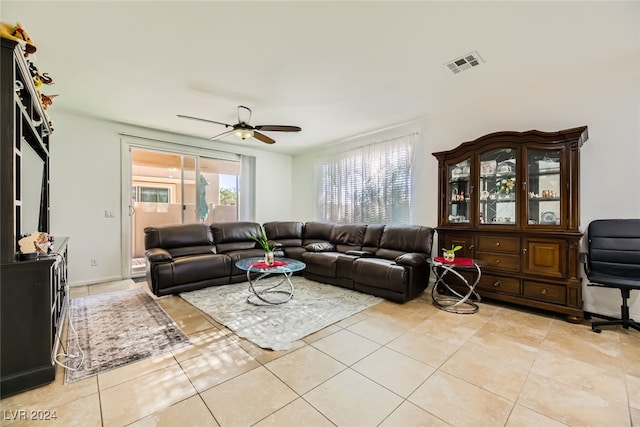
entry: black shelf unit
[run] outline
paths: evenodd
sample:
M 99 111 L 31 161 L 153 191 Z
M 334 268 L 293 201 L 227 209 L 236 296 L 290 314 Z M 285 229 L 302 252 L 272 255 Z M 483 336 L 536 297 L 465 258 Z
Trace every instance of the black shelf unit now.
M 54 358 L 66 308 L 68 238 L 56 237 L 50 253 L 31 260 L 19 260 L 18 255 L 18 241 L 22 235 L 37 231 L 50 233 L 50 185 L 49 138 L 52 130 L 30 73 L 28 64 L 19 43 L 0 37 L 0 333 L 0 398 L 48 383 L 56 379 Z

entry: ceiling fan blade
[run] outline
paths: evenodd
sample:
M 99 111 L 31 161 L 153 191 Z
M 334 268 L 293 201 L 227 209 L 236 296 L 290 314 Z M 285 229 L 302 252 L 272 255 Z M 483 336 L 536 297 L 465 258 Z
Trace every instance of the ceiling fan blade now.
M 211 142 L 212 141 L 216 140 L 222 137 L 232 133 L 233 131 L 234 130 L 229 130 L 217 135 L 210 138 Z
M 232 125 L 220 122 L 207 119 L 204 119 L 190 116 L 182 115 L 176 115 L 180 118 L 188 119 L 210 123 L 222 125 L 227 127 L 231 127 Z
M 293 132 L 298 132 L 302 130 L 301 127 L 296 126 L 280 125 L 259 125 L 254 127 L 256 130 L 267 131 Z
M 254 130 L 253 137 L 265 143 L 270 144 L 274 144 L 276 141 L 265 135 L 259 132 L 255 131 Z

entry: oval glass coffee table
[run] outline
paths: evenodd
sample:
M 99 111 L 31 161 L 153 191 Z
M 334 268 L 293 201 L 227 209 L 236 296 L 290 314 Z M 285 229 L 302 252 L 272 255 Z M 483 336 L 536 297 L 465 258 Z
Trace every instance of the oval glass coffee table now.
M 249 290 L 251 293 L 247 298 L 247 302 L 256 305 L 272 305 L 283 304 L 291 300 L 294 294 L 294 288 L 291 279 L 293 273 L 304 269 L 307 266 L 303 262 L 292 259 L 279 257 L 274 259 L 274 266 L 267 266 L 262 257 L 254 257 L 240 260 L 236 263 L 236 267 L 247 272 L 247 279 L 249 283 Z M 273 283 L 265 284 L 258 283 L 263 279 L 274 274 L 282 274 L 282 280 Z M 251 273 L 261 273 L 254 281 L 251 276 Z
M 471 298 L 473 295 L 478 301 L 482 300 L 480 296 L 475 290 L 482 274 L 479 261 L 468 258 L 457 258 L 452 262 L 448 262 L 440 257 L 437 257 L 426 260 L 431 266 L 436 278 L 432 291 L 432 298 L 434 305 L 443 310 L 460 314 L 472 314 L 478 312 L 479 306 Z M 466 288 L 464 293 L 459 292 L 446 280 L 448 275 L 452 276 L 462 288 Z M 471 284 L 460 270 L 470 270 L 475 272 L 475 280 Z M 438 290 L 439 286 L 445 286 L 447 294 L 441 295 Z

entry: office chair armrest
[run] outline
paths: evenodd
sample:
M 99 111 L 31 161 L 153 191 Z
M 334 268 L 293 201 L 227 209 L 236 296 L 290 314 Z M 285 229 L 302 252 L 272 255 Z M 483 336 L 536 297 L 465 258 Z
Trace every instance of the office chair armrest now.
M 580 252 L 582 253 L 579 253 L 579 261 L 583 264 L 585 273 L 588 277 L 590 273 L 589 260 L 588 253 L 584 252 Z

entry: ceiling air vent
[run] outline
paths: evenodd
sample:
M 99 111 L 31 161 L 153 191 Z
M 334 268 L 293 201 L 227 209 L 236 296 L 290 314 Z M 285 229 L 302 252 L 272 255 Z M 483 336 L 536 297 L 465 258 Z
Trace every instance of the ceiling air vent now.
M 451 70 L 455 74 L 460 73 L 460 72 L 477 66 L 483 62 L 482 59 L 476 51 L 473 51 L 461 57 L 449 62 L 445 64 L 447 68 Z

